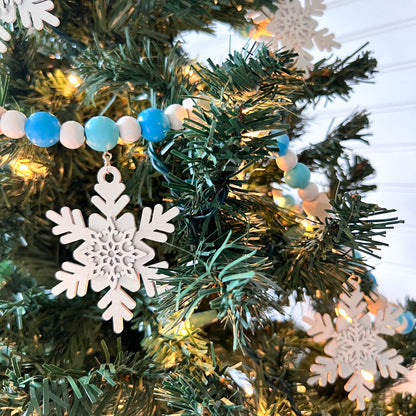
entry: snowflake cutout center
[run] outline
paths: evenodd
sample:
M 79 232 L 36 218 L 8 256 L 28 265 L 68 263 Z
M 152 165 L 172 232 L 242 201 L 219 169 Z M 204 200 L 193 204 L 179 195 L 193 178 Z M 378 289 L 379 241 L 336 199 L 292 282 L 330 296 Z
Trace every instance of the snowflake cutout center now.
M 355 321 L 348 325 L 347 329 L 339 333 L 336 338 L 338 347 L 336 357 L 340 362 L 349 363 L 351 364 L 355 371 L 360 371 L 363 367 L 364 363 L 376 359 L 377 342 L 379 338 L 372 328 L 364 328 L 359 322 Z
M 91 273 L 97 277 L 107 279 L 108 285 L 114 290 L 119 283 L 121 277 L 126 277 L 132 279 L 137 279 L 137 274 L 134 269 L 134 264 L 135 258 L 143 257 L 146 253 L 140 250 L 134 246 L 133 239 L 135 233 L 134 229 L 123 232 L 117 229 L 112 219 L 108 219 L 106 228 L 102 231 L 92 233 L 91 237 L 91 241 L 85 253 L 91 265 L 95 265 Z

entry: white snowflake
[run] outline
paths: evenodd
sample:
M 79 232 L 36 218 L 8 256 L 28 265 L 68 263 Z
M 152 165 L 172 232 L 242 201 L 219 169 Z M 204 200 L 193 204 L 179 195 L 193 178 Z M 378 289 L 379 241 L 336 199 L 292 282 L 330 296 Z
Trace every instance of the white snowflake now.
M 0 0 L 0 20 L 6 23 L 12 23 L 16 21 L 18 8 L 21 20 L 24 27 L 29 28 L 33 26 L 36 30 L 43 30 L 43 21 L 53 26 L 58 26 L 60 22 L 58 18 L 50 13 L 48 12 L 54 8 L 54 3 L 49 0 Z M 4 27 L 0 25 L 0 38 L 4 41 L 9 41 L 11 37 Z M 4 42 L 0 41 L 0 53 L 4 53 L 7 51 L 7 47 Z
M 313 49 L 314 43 L 319 50 L 325 50 L 330 51 L 335 47 L 339 48 L 340 44 L 334 40 L 334 34 L 328 34 L 328 29 L 316 30 L 318 23 L 312 16 L 321 16 L 326 8 L 324 4 L 324 0 L 304 0 L 304 8 L 301 4 L 299 0 L 278 0 L 276 3 L 278 9 L 274 16 L 271 17 L 269 22 L 266 26 L 267 33 L 262 34 L 261 40 L 269 42 L 271 47 L 276 50 L 282 47 L 292 50 L 298 54 L 296 64 L 297 68 L 304 70 L 308 77 L 313 67 L 312 60 L 313 56 L 304 49 Z M 260 23 L 262 19 L 267 19 L 267 16 L 271 14 L 269 10 L 265 10 L 264 13 L 259 13 L 250 15 L 253 19 L 255 23 Z
M 371 320 L 363 294 L 357 281 L 353 281 L 354 289 L 350 294 L 341 293 L 335 329 L 331 317 L 327 314 L 315 313 L 314 320 L 305 316 L 304 321 L 312 326 L 307 332 L 316 342 L 329 341 L 323 350 L 328 356 L 317 356 L 316 363 L 311 366 L 311 371 L 316 374 L 307 381 L 310 385 L 318 382 L 322 387 L 328 383 L 334 383 L 338 374 L 341 378 L 349 378 L 344 387 L 349 393 L 349 400 L 357 400 L 357 408 L 363 411 L 365 407 L 365 399 L 373 397 L 370 390 L 374 387 L 373 380 L 378 368 L 382 377 L 398 378 L 398 373 L 407 374 L 407 369 L 400 364 L 403 360 L 402 356 L 398 355 L 395 349 L 386 349 L 387 343 L 379 334 L 393 335 L 399 324 L 398 318 L 403 312 L 401 307 L 387 303 L 385 308 L 377 309 L 374 321 Z
M 97 173 L 98 182 L 95 186 L 96 195 L 90 200 L 107 218 L 93 212 L 89 217 L 89 224 L 87 228 L 80 210 L 63 207 L 60 213 L 50 210 L 46 214 L 47 218 L 57 224 L 52 230 L 54 234 L 61 235 L 61 244 L 67 244 L 80 240 L 84 241 L 74 252 L 74 259 L 81 263 L 63 262 L 61 271 L 56 272 L 56 278 L 61 281 L 51 290 L 55 296 L 65 291 L 68 298 L 86 295 L 89 280 L 92 290 L 98 292 L 109 287 L 107 292 L 97 305 L 102 309 L 106 309 L 102 315 L 105 320 L 112 319 L 114 331 L 118 333 L 123 330 L 123 320 L 129 321 L 133 315 L 131 311 L 135 306 L 135 302 L 122 288 L 136 293 L 140 287 L 140 276 L 146 291 L 150 297 L 167 289 L 167 286 L 155 286 L 155 280 L 159 279 L 158 269 L 169 267 L 165 261 L 154 264 L 148 264 L 155 256 L 155 251 L 142 240 L 147 239 L 158 242 L 166 242 L 167 234 L 174 232 L 174 226 L 169 223 L 180 211 L 175 206 L 164 213 L 162 205 L 156 205 L 153 211 L 146 206 L 143 210 L 139 228 L 137 231 L 133 214 L 126 213 L 116 218 L 129 202 L 129 197 L 122 194 L 125 188 L 119 171 L 114 166 L 105 166 Z M 107 175 L 112 175 L 112 182 L 106 180 Z

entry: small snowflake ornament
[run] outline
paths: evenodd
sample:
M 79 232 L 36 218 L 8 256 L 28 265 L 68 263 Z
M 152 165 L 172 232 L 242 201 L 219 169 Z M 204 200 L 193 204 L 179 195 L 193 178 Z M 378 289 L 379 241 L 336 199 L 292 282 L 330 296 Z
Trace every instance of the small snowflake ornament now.
M 339 48 L 340 44 L 334 40 L 334 34 L 328 34 L 328 29 L 316 30 L 318 23 L 312 16 L 321 16 L 326 8 L 324 4 L 324 0 L 304 0 L 304 8 L 299 0 L 278 0 L 276 3 L 278 9 L 274 16 L 269 19 L 267 16 L 271 14 L 269 10 L 264 10 L 264 13 L 260 12 L 255 12 L 248 15 L 256 23 L 260 25 L 261 33 L 256 37 L 263 41 L 269 42 L 271 47 L 276 50 L 282 47 L 292 50 L 298 54 L 296 65 L 297 68 L 305 71 L 307 77 L 309 75 L 309 71 L 313 69 L 312 59 L 312 55 L 305 50 L 313 48 L 314 43 L 319 50 L 325 50 L 330 51 L 335 47 Z
M 393 335 L 400 322 L 396 319 L 404 312 L 399 306 L 387 303 L 384 308 L 377 309 L 373 322 L 368 312 L 367 304 L 361 291 L 359 282 L 353 281 L 354 290 L 349 294 L 341 293 L 335 329 L 330 315 L 315 313 L 314 319 L 306 317 L 303 320 L 312 327 L 307 332 L 316 342 L 329 341 L 323 350 L 328 356 L 317 356 L 316 363 L 311 366 L 311 371 L 316 374 L 307 381 L 310 385 L 318 382 L 322 387 L 328 383 L 334 383 L 338 375 L 343 378 L 349 378 L 343 389 L 349 392 L 348 399 L 357 401 L 357 409 L 364 410 L 365 406 L 365 399 L 369 399 L 373 396 L 370 390 L 374 387 L 373 379 L 378 367 L 382 377 L 398 378 L 398 373 L 403 375 L 407 374 L 407 369 L 400 364 L 403 360 L 402 356 L 398 355 L 395 349 L 386 349 L 388 343 L 379 335 Z
M 33 27 L 37 30 L 43 30 L 43 21 L 53 26 L 58 26 L 60 22 L 58 18 L 50 13 L 48 12 L 54 8 L 54 3 L 49 0 L 0 0 L 0 20 L 6 23 L 12 23 L 16 21 L 18 9 L 23 26 L 27 28 Z M 4 27 L 0 25 L 0 39 L 4 41 L 9 41 L 11 37 Z M 4 42 L 0 41 L 0 53 L 4 53 L 7 51 L 7 47 Z
M 61 244 L 67 244 L 80 240 L 84 242 L 74 251 L 73 257 L 80 263 L 64 262 L 61 271 L 56 272 L 56 278 L 61 282 L 52 288 L 52 292 L 55 296 L 65 291 L 68 298 L 73 298 L 77 295 L 81 297 L 86 294 L 89 281 L 93 291 L 98 292 L 108 288 L 106 293 L 98 303 L 100 309 L 105 309 L 102 317 L 106 320 L 113 320 L 114 331 L 119 334 L 123 329 L 123 320 L 130 321 L 133 315 L 131 311 L 137 303 L 124 291 L 136 292 L 140 289 L 140 279 L 150 297 L 167 289 L 167 286 L 156 286 L 155 282 L 160 276 L 157 270 L 169 267 L 166 261 L 153 264 L 148 264 L 155 256 L 155 251 L 142 240 L 146 239 L 158 242 L 167 242 L 167 233 L 174 232 L 174 227 L 170 222 L 180 211 L 175 206 L 164 213 L 162 205 L 156 205 L 153 210 L 147 207 L 143 208 L 139 229 L 136 228 L 134 216 L 130 212 L 119 215 L 131 199 L 126 195 L 121 195 L 126 187 L 121 181 L 121 174 L 114 166 L 104 166 L 97 174 L 98 183 L 94 188 L 98 195 L 93 196 L 91 201 L 105 216 L 94 213 L 89 216 L 89 223 L 87 228 L 80 210 L 63 207 L 59 213 L 50 210 L 46 213 L 46 217 L 57 224 L 52 230 L 55 235 L 61 235 Z M 108 176 L 112 176 L 112 181 L 107 181 Z

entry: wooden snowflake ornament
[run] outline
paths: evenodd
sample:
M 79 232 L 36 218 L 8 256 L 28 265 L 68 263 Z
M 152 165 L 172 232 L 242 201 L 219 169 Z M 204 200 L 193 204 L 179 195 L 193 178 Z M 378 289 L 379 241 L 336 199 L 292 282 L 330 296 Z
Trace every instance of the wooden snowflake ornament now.
M 344 387 L 349 394 L 348 399 L 357 401 L 357 409 L 364 410 L 365 406 L 365 399 L 369 399 L 373 396 L 370 390 L 374 387 L 374 376 L 378 369 L 382 377 L 398 378 L 398 373 L 406 375 L 408 370 L 400 364 L 403 360 L 402 356 L 398 355 L 395 349 L 386 350 L 387 342 L 378 335 L 394 335 L 399 323 L 397 319 L 403 312 L 401 307 L 388 303 L 385 308 L 377 310 L 374 321 L 371 320 L 363 294 L 360 290 L 359 282 L 353 281 L 354 290 L 349 294 L 341 293 L 335 329 L 330 315 L 315 313 L 314 319 L 306 317 L 303 320 L 312 327 L 307 332 L 316 342 L 329 341 L 323 350 L 328 356 L 317 356 L 316 363 L 311 366 L 311 371 L 316 374 L 308 380 L 309 384 L 319 383 L 322 387 L 328 383 L 334 383 L 338 375 L 343 378 L 349 378 Z
M 42 30 L 44 26 L 44 22 L 56 27 L 60 24 L 59 19 L 55 16 L 48 12 L 54 8 L 54 3 L 49 0 L 0 0 L 0 20 L 6 23 L 12 23 L 16 21 L 18 9 L 23 26 L 27 28 L 33 27 L 37 30 Z M 0 26 L 0 39 L 7 42 L 11 37 L 4 27 Z M 0 41 L 0 52 L 4 54 L 7 50 L 7 47 L 5 43 Z
M 152 297 L 168 288 L 155 286 L 155 282 L 160 276 L 157 270 L 169 267 L 166 261 L 153 264 L 148 264 L 155 256 L 155 251 L 142 240 L 146 239 L 158 242 L 167 242 L 167 233 L 174 232 L 174 227 L 170 222 L 180 211 L 175 206 L 164 213 L 162 205 L 156 205 L 153 210 L 147 207 L 143 208 L 139 229 L 136 228 L 134 215 L 130 213 L 125 213 L 118 217 L 130 200 L 127 195 L 121 195 L 126 187 L 121 181 L 121 174 L 114 166 L 105 166 L 99 170 L 97 177 L 98 181 L 94 188 L 98 195 L 93 196 L 91 201 L 106 217 L 94 213 L 89 216 L 89 223 L 87 228 L 80 210 L 63 207 L 59 213 L 50 210 L 46 213 L 46 217 L 57 224 L 52 230 L 55 235 L 61 235 L 60 242 L 65 245 L 79 240 L 84 241 L 74 252 L 73 257 L 80 263 L 64 262 L 61 271 L 56 272 L 56 278 L 61 281 L 51 289 L 54 296 L 66 291 L 67 298 L 73 298 L 77 295 L 81 297 L 86 294 L 89 281 L 93 291 L 98 292 L 107 288 L 107 292 L 97 304 L 101 309 L 105 309 L 102 317 L 106 320 L 113 320 L 114 331 L 119 334 L 123 329 L 123 320 L 130 321 L 133 315 L 131 311 L 137 303 L 124 291 L 137 292 L 140 287 L 140 277 L 148 295 Z M 112 181 L 107 181 L 107 175 L 112 176 Z
M 335 36 L 328 33 L 328 29 L 317 30 L 318 22 L 311 16 L 322 16 L 323 12 L 326 8 L 323 0 L 304 0 L 304 7 L 299 0 L 277 0 L 275 3 L 278 9 L 274 15 L 270 18 L 271 13 L 268 9 L 264 9 L 264 13 L 259 11 L 249 12 L 248 17 L 253 19 L 254 23 L 259 24 L 260 31 L 259 34 L 254 33 L 254 38 L 257 38 L 270 44 L 272 49 L 278 50 L 282 47 L 292 50 L 298 54 L 296 61 L 296 67 L 301 70 L 304 70 L 307 77 L 313 68 L 312 55 L 305 50 L 310 49 L 315 45 L 319 50 L 325 50 L 329 52 L 333 48 L 342 46 L 334 40 Z

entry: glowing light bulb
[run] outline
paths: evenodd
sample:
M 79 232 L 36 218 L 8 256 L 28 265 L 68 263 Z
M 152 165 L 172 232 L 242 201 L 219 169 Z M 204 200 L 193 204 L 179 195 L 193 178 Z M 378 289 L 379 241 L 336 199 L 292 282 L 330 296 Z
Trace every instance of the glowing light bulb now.
M 364 370 L 361 370 L 361 375 L 364 379 L 365 380 L 371 382 L 375 381 L 374 380 L 374 375 L 371 373 Z
M 72 85 L 76 87 L 81 84 L 81 82 L 80 78 L 75 75 L 71 74 L 70 76 L 69 74 L 68 80 Z
M 344 318 L 347 322 L 352 323 L 352 318 L 348 316 L 346 312 L 341 308 L 335 308 L 335 313 L 336 311 L 337 316 L 340 316 Z
M 245 395 L 249 397 L 253 396 L 254 392 L 254 388 L 250 385 L 251 386 L 246 386 L 244 387 L 244 391 Z

